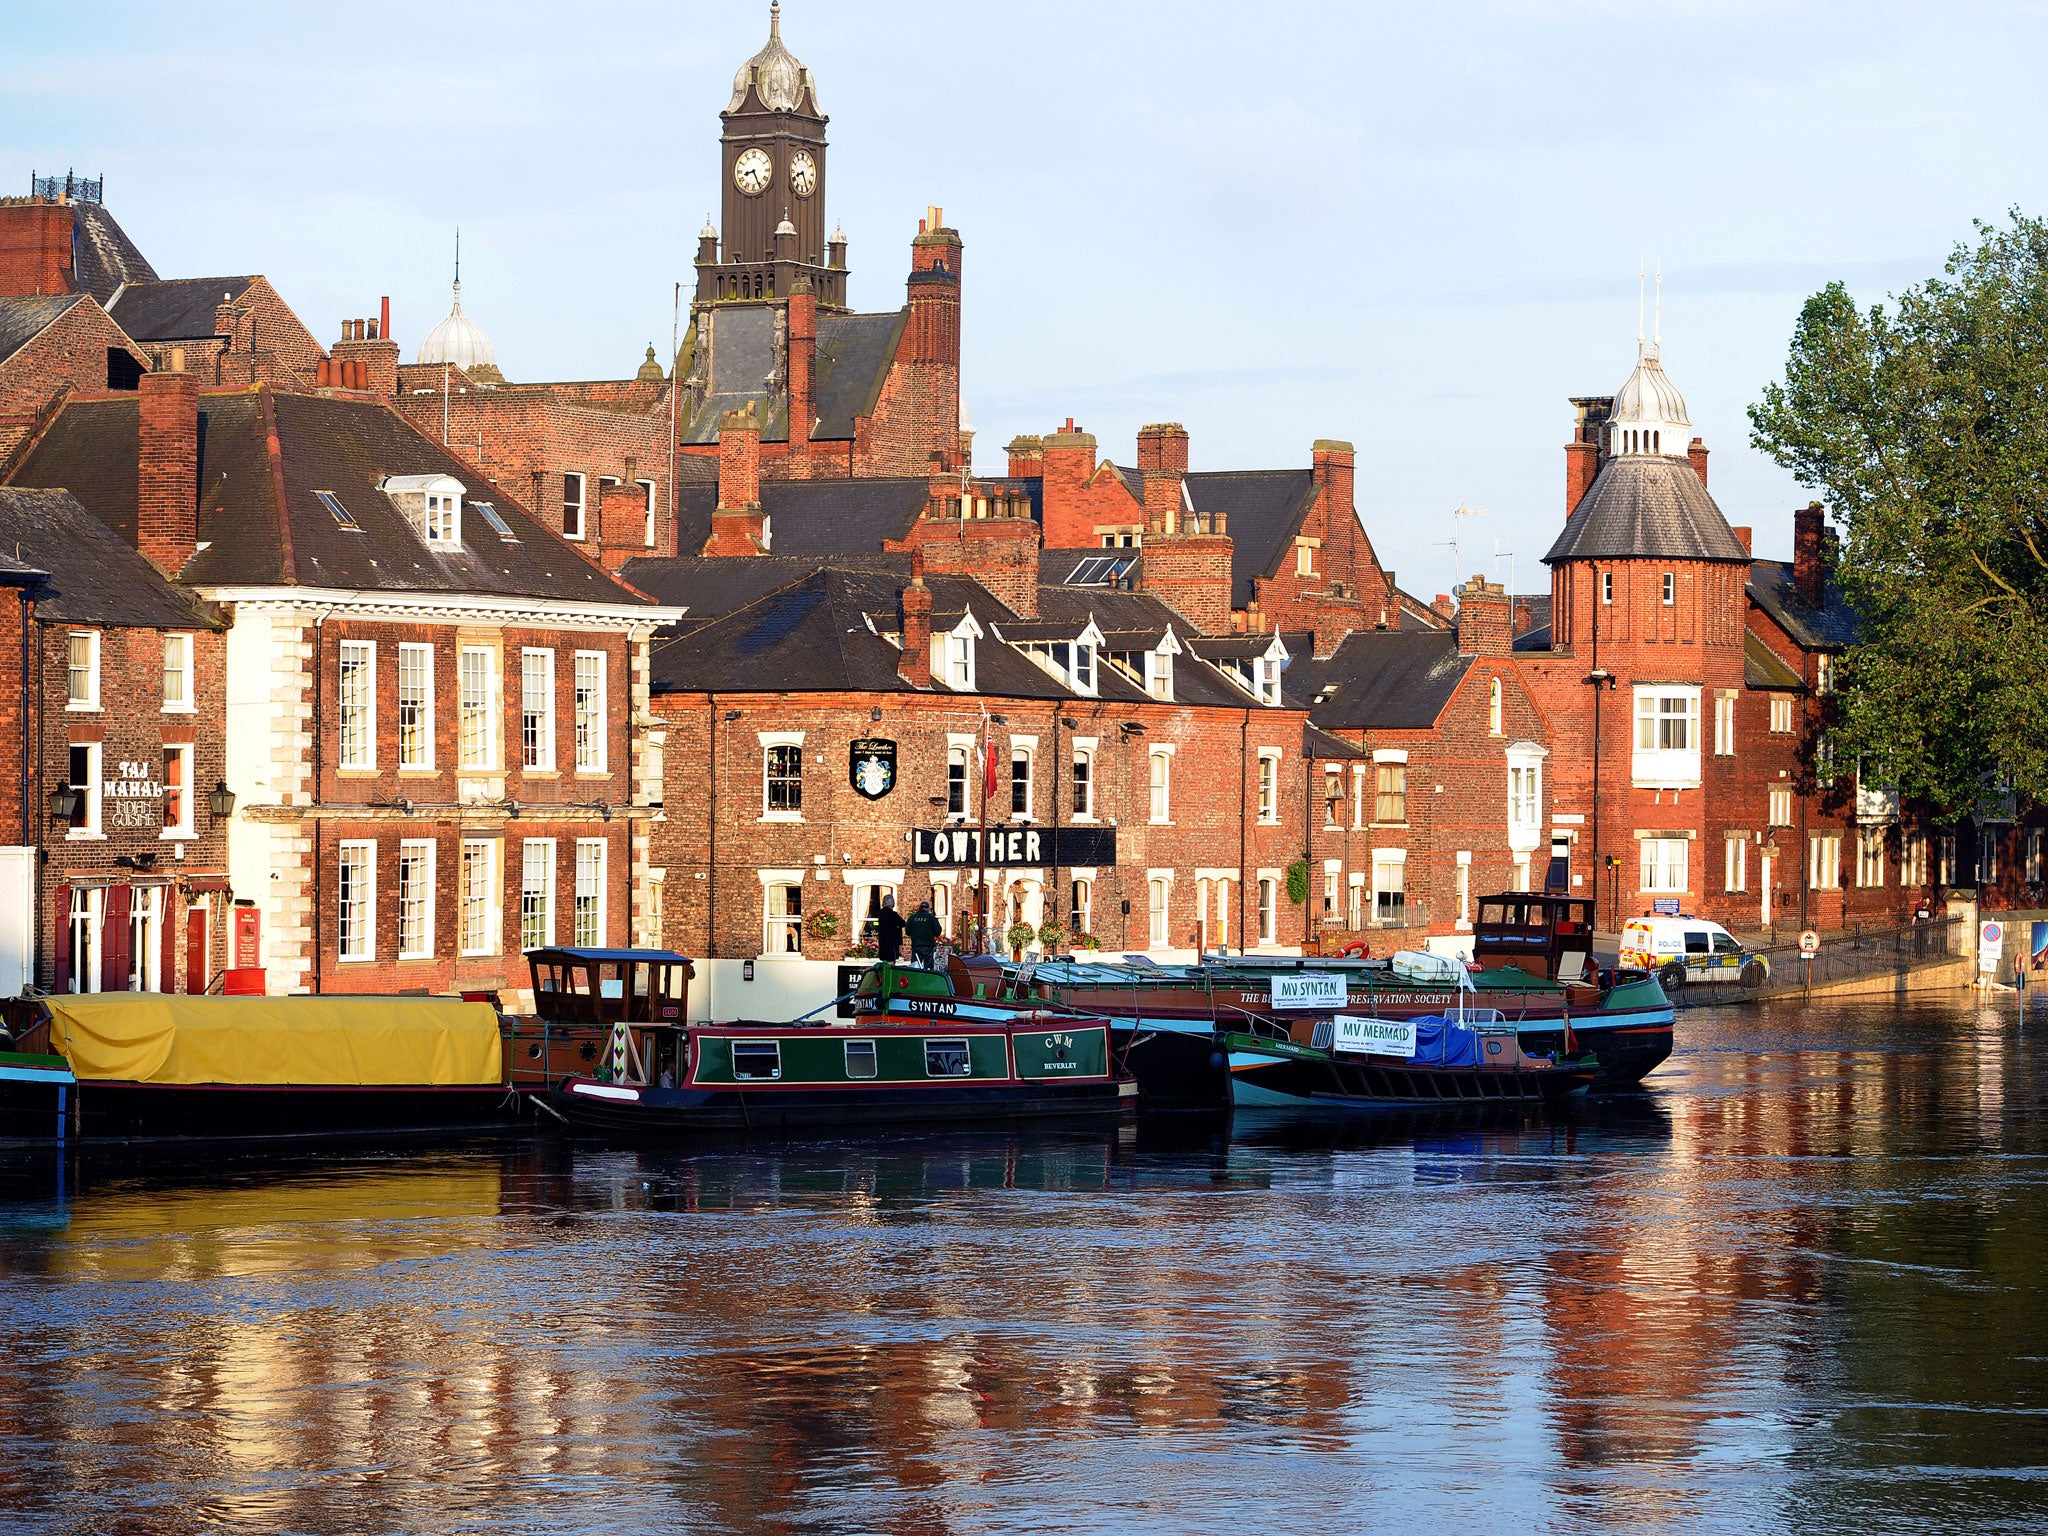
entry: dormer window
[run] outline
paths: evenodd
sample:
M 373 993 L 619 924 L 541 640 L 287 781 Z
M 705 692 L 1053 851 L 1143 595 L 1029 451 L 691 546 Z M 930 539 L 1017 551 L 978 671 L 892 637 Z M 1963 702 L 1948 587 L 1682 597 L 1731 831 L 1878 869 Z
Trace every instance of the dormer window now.
M 1173 698 L 1172 663 L 1173 659 L 1171 654 L 1156 650 L 1145 653 L 1145 691 L 1154 699 L 1171 702 Z
M 462 546 L 461 508 L 465 487 L 453 477 L 443 474 L 387 475 L 378 485 L 425 544 L 436 551 L 452 551 Z
M 426 496 L 425 535 L 428 544 L 459 544 L 458 518 L 459 498 L 452 495 L 439 495 L 431 493 Z
M 971 636 L 958 633 L 946 636 L 946 679 L 949 686 L 957 690 L 972 689 L 974 670 L 973 644 Z

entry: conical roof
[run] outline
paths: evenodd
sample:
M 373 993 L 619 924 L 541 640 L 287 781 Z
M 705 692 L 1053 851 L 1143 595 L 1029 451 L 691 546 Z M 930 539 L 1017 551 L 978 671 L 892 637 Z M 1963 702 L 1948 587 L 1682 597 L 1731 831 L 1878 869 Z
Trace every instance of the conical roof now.
M 416 362 L 423 364 L 450 364 L 468 371 L 484 365 L 495 367 L 494 347 L 487 335 L 479 325 L 462 312 L 460 302 L 460 281 L 454 283 L 451 313 L 428 332 L 417 351 Z
M 769 39 L 763 48 L 741 65 L 734 78 L 733 94 L 726 111 L 739 111 L 744 103 L 750 81 L 756 86 L 761 100 L 770 110 L 785 111 L 800 107 L 807 87 L 816 106 L 816 84 L 808 69 L 787 50 L 779 34 L 779 0 L 771 4 L 771 26 Z
M 1662 427 L 1691 426 L 1683 396 L 1661 366 L 1659 343 L 1639 341 L 1639 359 L 1634 371 L 1616 395 L 1610 421 L 1620 425 L 1647 424 Z

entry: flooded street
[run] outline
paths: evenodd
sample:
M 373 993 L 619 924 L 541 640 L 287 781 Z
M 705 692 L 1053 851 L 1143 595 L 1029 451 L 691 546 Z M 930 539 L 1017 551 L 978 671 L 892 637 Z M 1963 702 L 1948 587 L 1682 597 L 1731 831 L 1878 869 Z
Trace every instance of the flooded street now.
M 220 1528 L 318 1532 L 1586 1530 L 1999 1531 L 2048 1527 L 2048 1009 L 2022 1029 L 2008 993 L 1999 1005 L 1819 1006 L 1681 1015 L 1679 1052 L 1643 1094 L 1504 1123 L 1156 1124 L 1046 1140 L 1015 1134 L 643 1151 L 549 1141 L 449 1145 L 419 1154 L 209 1154 L 172 1170 L 99 1152 L 66 1169 L 16 1153 L 0 1170 L 0 1531 L 176 1533 Z

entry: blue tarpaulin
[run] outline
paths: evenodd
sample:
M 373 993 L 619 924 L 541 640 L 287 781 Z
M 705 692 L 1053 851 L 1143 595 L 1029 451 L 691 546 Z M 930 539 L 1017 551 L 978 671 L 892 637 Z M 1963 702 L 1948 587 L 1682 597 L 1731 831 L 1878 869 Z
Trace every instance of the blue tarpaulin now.
M 1416 1051 L 1409 1061 L 1421 1065 L 1455 1067 L 1477 1067 L 1482 1061 L 1479 1031 L 1446 1017 L 1425 1015 L 1414 1018 L 1417 1031 Z

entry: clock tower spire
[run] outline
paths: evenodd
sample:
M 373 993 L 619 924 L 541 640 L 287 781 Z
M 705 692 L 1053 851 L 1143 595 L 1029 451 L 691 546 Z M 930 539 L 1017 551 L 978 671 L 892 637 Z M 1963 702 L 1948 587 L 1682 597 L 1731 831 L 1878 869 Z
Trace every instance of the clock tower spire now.
M 826 125 L 813 75 L 787 48 L 781 37 L 778 0 L 770 6 L 770 31 L 766 45 L 738 68 L 729 102 L 721 114 L 722 250 L 708 263 L 699 251 L 697 304 L 785 300 L 800 280 L 807 281 L 821 309 L 846 308 L 846 275 L 843 240 L 827 240 L 825 215 Z

